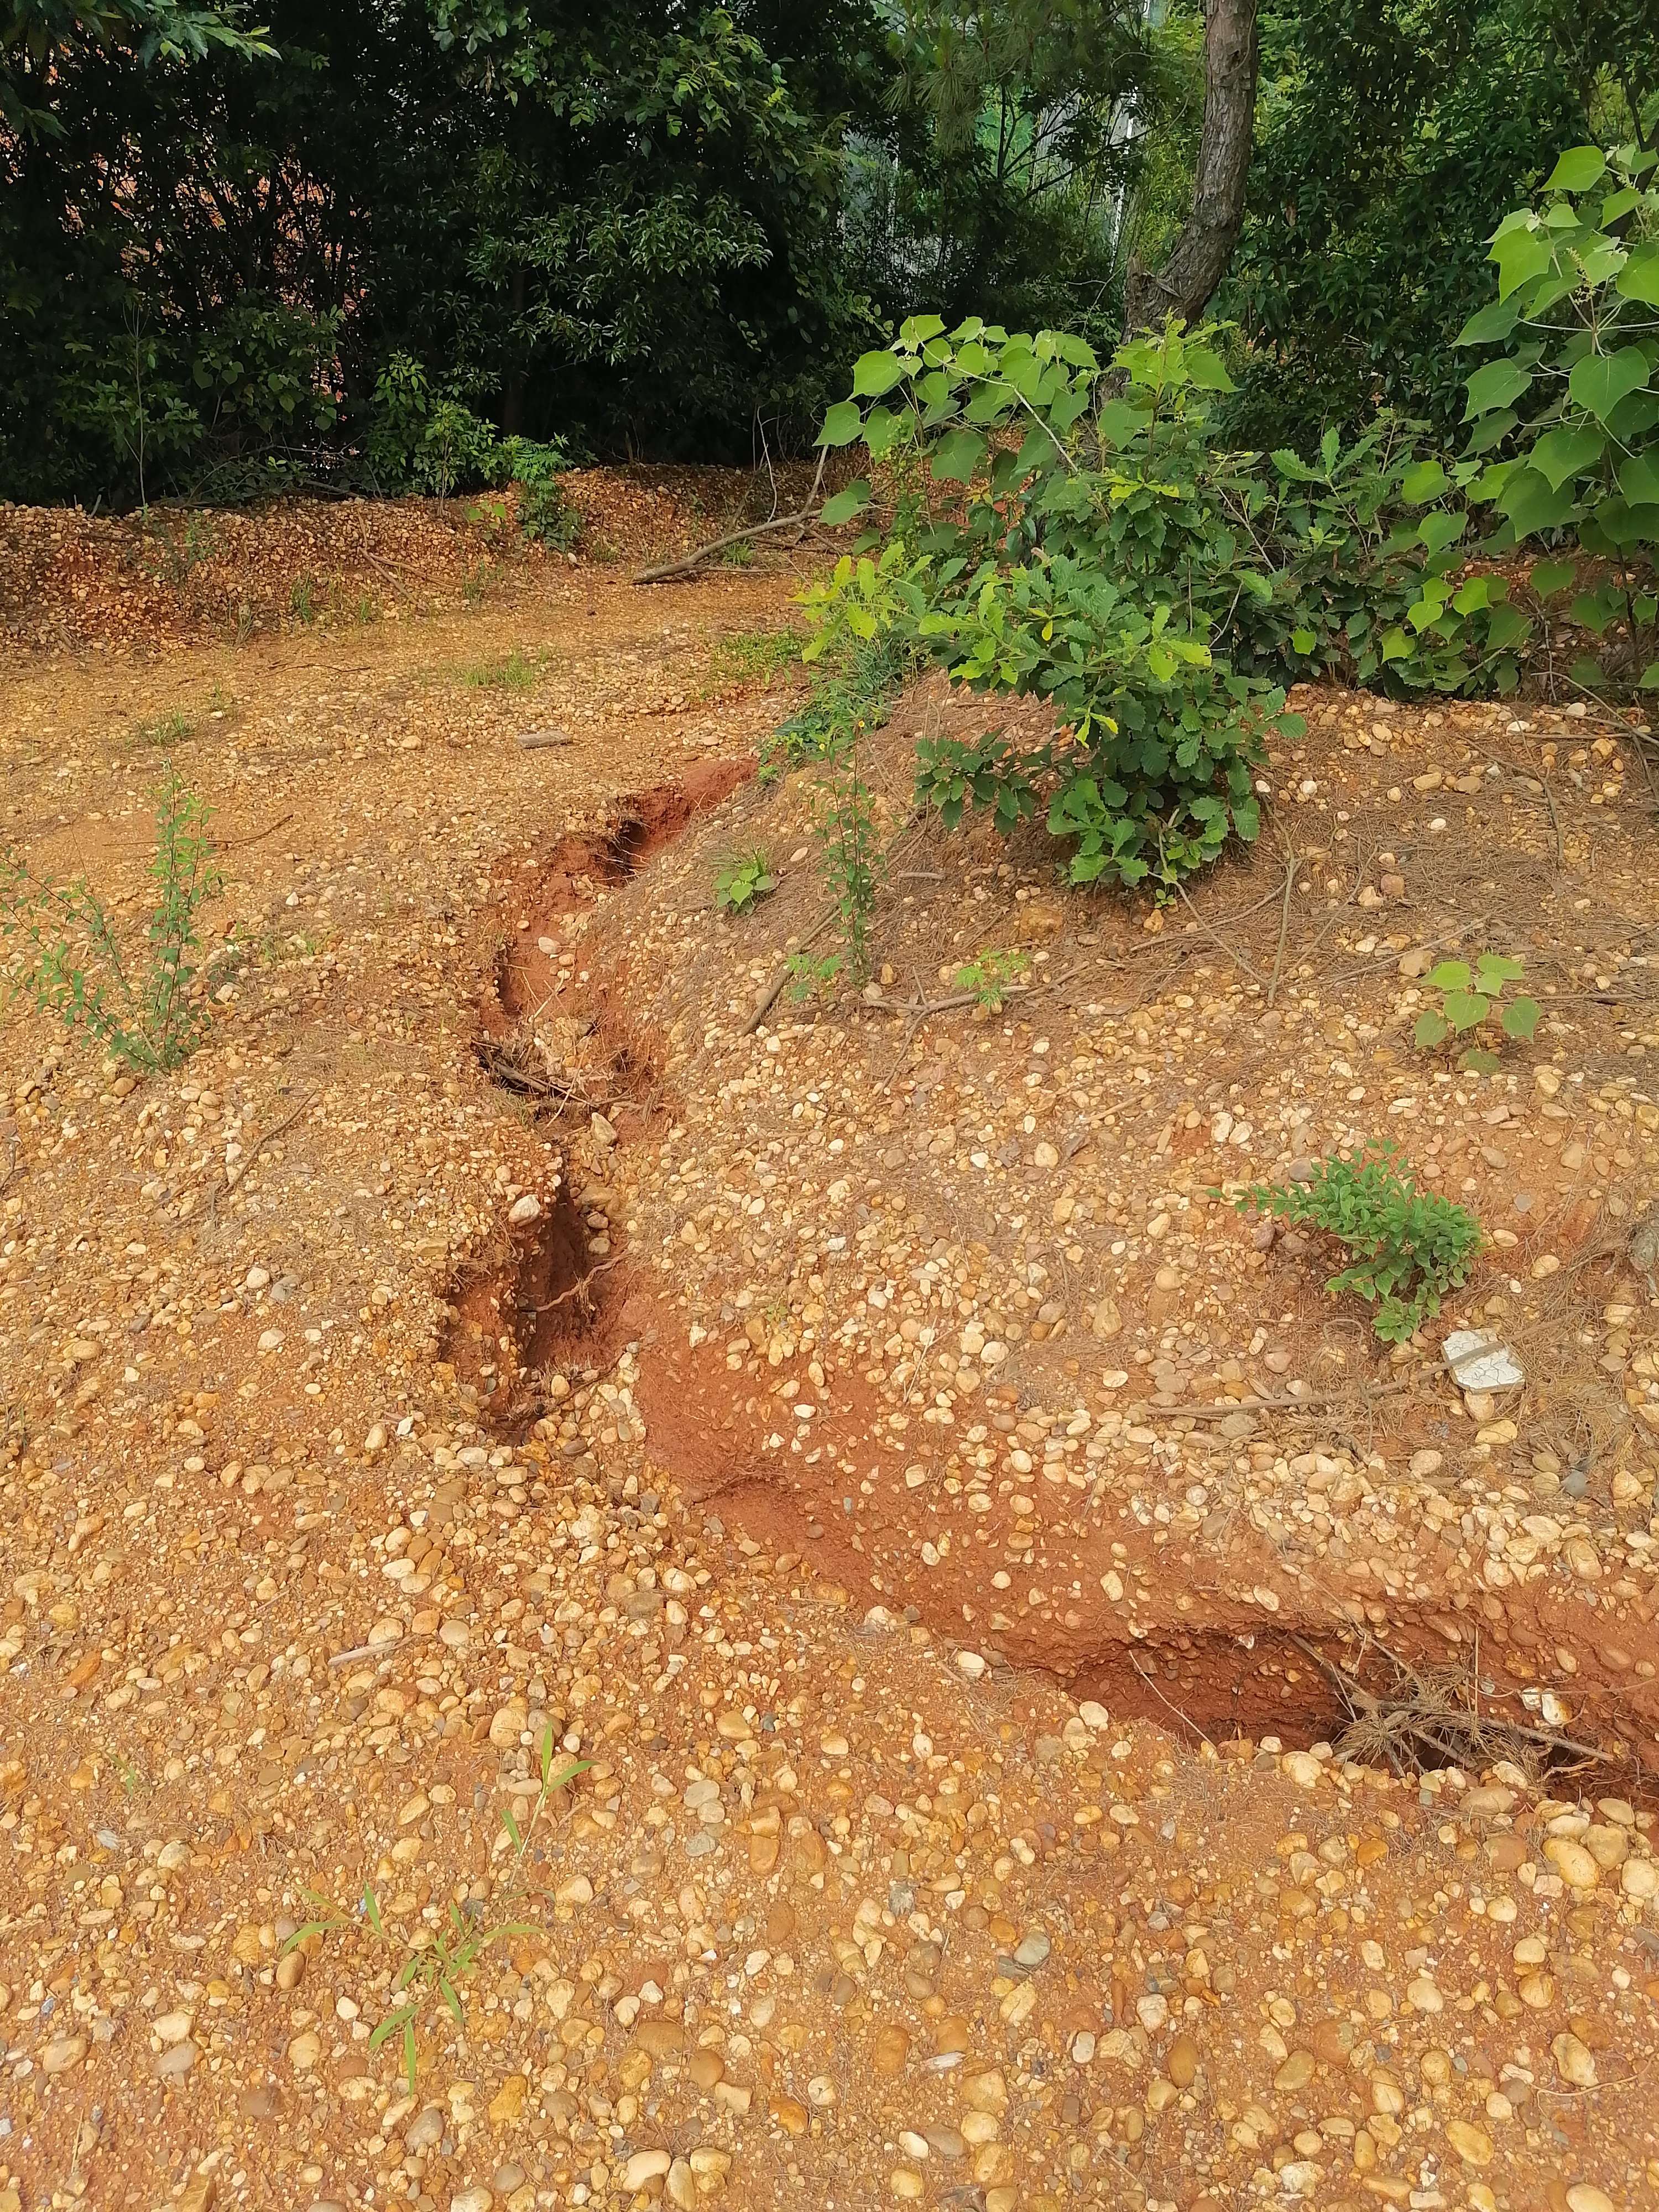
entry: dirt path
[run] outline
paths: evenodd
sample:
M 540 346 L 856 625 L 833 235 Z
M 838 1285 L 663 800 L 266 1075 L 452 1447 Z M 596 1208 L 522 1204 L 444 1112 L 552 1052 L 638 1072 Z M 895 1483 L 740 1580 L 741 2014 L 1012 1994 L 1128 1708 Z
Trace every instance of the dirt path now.
M 1 2204 L 607 2206 L 906 2202 L 1049 2212 L 1066 2203 L 1633 2206 L 1656 2201 L 1652 1819 L 1631 1775 L 1653 1752 L 1650 1291 L 1621 1256 L 1651 1188 L 1642 814 L 1619 749 L 1458 718 L 1350 716 L 1337 701 L 1281 775 L 1281 815 L 1306 876 L 1272 1010 L 1285 866 L 1267 851 L 1148 934 L 1127 907 L 1056 900 L 1038 854 L 911 845 L 882 911 L 889 999 L 993 941 L 1028 949 L 1045 995 L 994 1019 L 792 1009 L 739 1034 L 782 939 L 821 899 L 799 853 L 811 794 L 742 780 L 781 707 L 718 641 L 788 619 L 787 576 L 737 571 L 646 594 L 590 563 L 505 576 L 466 605 L 464 553 L 436 554 L 428 609 L 130 653 L 47 645 L 0 676 L 7 830 L 35 867 L 84 868 L 131 912 L 149 848 L 145 787 L 164 751 L 216 805 L 226 874 L 213 1036 L 179 1075 L 131 1086 L 34 1019 L 9 1017 L 0 1048 L 0 1455 Z M 1409 1133 L 1507 1237 L 1455 1318 L 1503 1328 L 1534 1378 L 1513 1405 L 1469 1407 L 1422 1348 L 1394 1370 L 1322 1295 L 1316 1255 L 1265 1251 L 1204 1189 L 1338 1142 L 1403 1097 Z M 1340 1666 L 1380 1632 L 1540 1728 L 1590 1727 L 1618 1768 L 1395 1776 L 1331 1754 L 1332 1682 L 1288 1630 Z M 1506 1088 L 1425 1084 L 1398 1036 L 1402 958 L 1480 914 L 1523 922 L 1563 1024 Z M 710 914 L 711 855 L 752 831 L 784 862 L 784 887 L 745 938 Z M 406 2084 L 399 1976 L 448 1957 L 460 2020 L 421 1975 Z

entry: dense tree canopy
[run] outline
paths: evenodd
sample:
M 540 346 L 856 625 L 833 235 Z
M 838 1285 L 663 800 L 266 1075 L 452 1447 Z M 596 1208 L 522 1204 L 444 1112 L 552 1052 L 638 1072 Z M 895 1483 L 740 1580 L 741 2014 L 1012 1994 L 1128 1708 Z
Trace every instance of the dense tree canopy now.
M 1130 0 L 837 0 L 815 10 L 762 0 L 276 0 L 258 12 L 165 0 L 0 0 L 0 496 L 127 503 L 166 494 L 229 499 L 323 476 L 348 487 L 464 483 L 493 436 L 559 441 L 565 450 L 749 459 L 760 442 L 804 447 L 853 356 L 916 309 L 1115 338 L 1129 258 L 1156 269 L 1190 210 L 1205 88 L 1197 0 L 1152 10 Z M 1300 444 L 1391 403 L 1449 428 L 1460 408 L 1455 331 L 1482 294 L 1486 236 L 1568 143 L 1653 131 L 1659 18 L 1636 0 L 1265 0 L 1249 222 L 1217 306 L 1237 321 L 1236 433 Z
M 374 434 L 376 414 L 415 391 L 525 434 L 592 448 L 750 455 L 757 435 L 804 442 L 852 354 L 923 295 L 957 313 L 984 306 L 1042 321 L 1115 313 L 1117 232 L 1146 46 L 1138 14 L 1106 0 L 1012 0 L 993 36 L 984 18 L 929 0 L 907 17 L 864 0 L 814 11 L 750 0 L 724 9 L 666 0 L 276 0 L 263 38 L 186 36 L 39 38 L 11 75 L 16 108 L 50 124 L 0 125 L 0 252 L 8 272 L 0 331 L 0 489 L 12 496 L 127 500 L 167 487 L 228 496 L 305 468 L 390 466 L 399 440 Z

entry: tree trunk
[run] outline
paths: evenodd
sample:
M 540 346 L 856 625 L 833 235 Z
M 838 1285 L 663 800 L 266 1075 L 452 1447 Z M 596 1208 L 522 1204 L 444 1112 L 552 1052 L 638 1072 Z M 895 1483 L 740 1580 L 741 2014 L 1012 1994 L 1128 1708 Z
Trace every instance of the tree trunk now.
M 1152 273 L 1132 259 L 1125 279 L 1125 333 L 1160 325 L 1170 313 L 1191 326 L 1198 322 L 1226 271 L 1243 224 L 1259 64 L 1256 0 L 1207 0 L 1204 46 L 1205 98 L 1192 212 L 1162 270 Z

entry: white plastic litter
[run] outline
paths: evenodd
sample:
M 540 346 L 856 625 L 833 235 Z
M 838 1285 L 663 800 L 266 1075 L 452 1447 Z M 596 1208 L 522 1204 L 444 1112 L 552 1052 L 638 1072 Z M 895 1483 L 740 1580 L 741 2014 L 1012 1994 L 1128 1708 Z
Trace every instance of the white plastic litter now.
M 1459 1388 L 1474 1392 L 1491 1391 L 1516 1387 L 1524 1382 L 1524 1370 L 1516 1357 L 1492 1332 L 1464 1330 L 1453 1333 L 1443 1341 L 1443 1351 Z

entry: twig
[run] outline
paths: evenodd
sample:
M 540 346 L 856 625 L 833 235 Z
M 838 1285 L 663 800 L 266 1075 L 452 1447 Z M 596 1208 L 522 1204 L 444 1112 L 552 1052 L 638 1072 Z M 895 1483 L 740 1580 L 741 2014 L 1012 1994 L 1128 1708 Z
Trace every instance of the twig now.
M 214 841 L 212 849 L 217 854 L 241 848 L 262 841 L 286 825 L 295 817 L 291 811 L 268 824 L 264 829 L 245 836 L 221 841 Z
M 400 1638 L 377 1644 L 372 1644 L 353 1648 L 331 1656 L 327 1663 L 331 1669 L 365 1657 L 389 1653 L 399 1648 L 408 1638 Z
M 816 518 L 815 502 L 829 449 L 822 449 L 811 492 L 805 505 L 795 513 L 733 531 L 703 544 L 679 559 L 635 573 L 631 580 L 634 585 L 641 586 L 667 580 L 691 571 L 710 555 L 756 536 L 807 523 Z
M 1138 1658 L 1132 1651 L 1129 1656 L 1132 1668 L 1146 1686 L 1150 1688 L 1163 1705 L 1203 1741 L 1213 1747 L 1212 1740 L 1202 1728 L 1169 1698 L 1151 1674 L 1142 1669 Z
M 1258 971 L 1238 948 L 1231 944 L 1202 916 L 1187 892 L 1184 885 L 1178 882 L 1176 887 L 1180 896 L 1193 915 L 1200 927 L 1224 953 L 1256 982 L 1259 987 L 1262 987 L 1262 980 Z
M 568 1300 L 586 1292 L 588 1283 L 619 1263 L 623 1255 L 618 1254 L 599 1262 L 564 1291 L 545 1304 L 536 1306 L 533 1310 L 538 1317 L 550 1311 Z
M 1542 773 L 1522 768 L 1471 738 L 1466 740 L 1472 750 L 1481 753 L 1526 784 L 1536 782 L 1547 806 L 1555 837 L 1557 867 L 1564 869 L 1566 864 L 1563 827 L 1549 782 Z
M 276 1124 L 276 1128 L 264 1129 L 248 1147 L 248 1155 L 239 1168 L 226 1168 L 226 1177 L 223 1181 L 223 1196 L 228 1198 L 269 1144 L 276 1144 L 284 1131 L 292 1127 L 316 1097 L 314 1091 L 307 1091 L 299 1105 Z M 215 1182 L 215 1202 L 219 1197 L 219 1187 Z
M 1265 1001 L 1269 1008 L 1273 1006 L 1281 975 L 1287 939 L 1288 922 L 1294 885 L 1299 865 L 1297 858 L 1287 842 L 1288 861 L 1281 909 L 1280 921 L 1276 950 Z
M 1311 1393 L 1306 1396 L 1273 1399 L 1255 1398 L 1229 1404 L 1148 1408 L 1148 1418 L 1156 1415 L 1169 1418 L 1188 1417 L 1199 1419 L 1224 1419 L 1237 1413 L 1291 1411 L 1324 1406 L 1366 1404 L 1381 1396 L 1395 1395 L 1414 1387 L 1422 1377 L 1416 1376 L 1356 1390 Z

